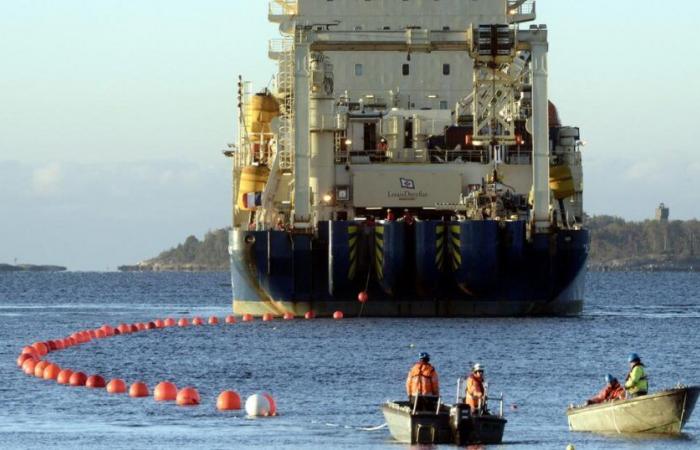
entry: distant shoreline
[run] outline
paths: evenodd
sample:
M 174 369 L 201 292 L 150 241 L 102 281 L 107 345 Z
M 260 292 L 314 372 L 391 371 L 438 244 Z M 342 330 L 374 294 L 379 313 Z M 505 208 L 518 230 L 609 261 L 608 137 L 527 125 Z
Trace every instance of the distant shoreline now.
M 41 265 L 27 264 L 13 265 L 0 263 L 0 272 L 58 272 L 67 271 L 67 267 L 55 265 Z

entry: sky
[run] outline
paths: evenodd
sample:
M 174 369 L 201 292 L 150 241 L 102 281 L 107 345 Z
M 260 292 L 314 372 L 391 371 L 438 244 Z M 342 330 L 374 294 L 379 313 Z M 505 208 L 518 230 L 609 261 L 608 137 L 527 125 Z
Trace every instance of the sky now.
M 201 237 L 206 231 L 227 226 L 230 221 L 230 166 L 220 151 L 234 139 L 235 84 L 238 73 L 264 88 L 275 70 L 267 56 L 267 40 L 277 37 L 276 26 L 267 22 L 267 0 L 152 0 L 141 2 L 109 0 L 3 1 L 0 30 L 0 263 L 64 264 L 73 270 L 110 270 L 154 256 L 192 234 Z M 589 214 L 612 214 L 636 221 L 651 217 L 659 201 L 670 206 L 672 219 L 700 218 L 700 167 L 695 136 L 700 90 L 695 79 L 700 71 L 696 48 L 700 33 L 692 13 L 696 5 L 689 0 L 677 0 L 663 5 L 649 0 L 538 0 L 538 23 L 546 23 L 550 31 L 550 98 L 557 104 L 564 124 L 580 126 L 584 140 L 585 208 Z

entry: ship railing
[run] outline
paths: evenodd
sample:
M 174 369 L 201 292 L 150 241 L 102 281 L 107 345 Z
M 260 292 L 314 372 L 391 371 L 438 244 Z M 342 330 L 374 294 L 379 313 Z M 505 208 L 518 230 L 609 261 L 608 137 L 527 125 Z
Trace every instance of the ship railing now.
M 535 20 L 536 16 L 536 0 L 508 0 L 508 12 L 510 23 L 517 23 Z
M 268 16 L 270 21 L 275 22 L 288 19 L 291 16 L 298 14 L 298 0 L 271 0 L 269 3 L 268 12 Z

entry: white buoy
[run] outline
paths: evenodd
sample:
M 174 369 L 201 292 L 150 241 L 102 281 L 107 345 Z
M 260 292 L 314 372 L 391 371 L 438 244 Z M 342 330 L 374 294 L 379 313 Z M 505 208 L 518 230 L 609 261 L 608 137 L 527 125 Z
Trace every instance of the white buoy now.
M 269 415 L 270 411 L 270 405 L 268 399 L 261 395 L 257 394 L 253 394 L 246 399 L 245 406 L 245 410 L 248 416 L 252 417 L 265 416 Z

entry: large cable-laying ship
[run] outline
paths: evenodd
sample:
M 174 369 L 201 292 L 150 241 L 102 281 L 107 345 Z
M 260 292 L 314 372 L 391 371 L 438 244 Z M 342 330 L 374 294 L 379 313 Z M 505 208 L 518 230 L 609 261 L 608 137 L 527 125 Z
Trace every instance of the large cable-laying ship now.
M 276 0 L 269 4 L 269 20 L 278 23 L 282 38 L 269 43 L 269 56 L 279 64 L 271 86 L 257 92 L 242 78 L 239 83 L 239 138 L 225 154 L 233 159 L 233 222 L 230 245 L 234 313 L 260 315 L 265 313 L 328 316 L 339 309 L 349 315 L 378 316 L 502 316 L 578 314 L 582 309 L 589 236 L 583 225 L 583 186 L 579 128 L 562 125 L 554 105 L 548 100 L 548 33 L 545 25 L 522 25 L 536 20 L 534 0 Z

